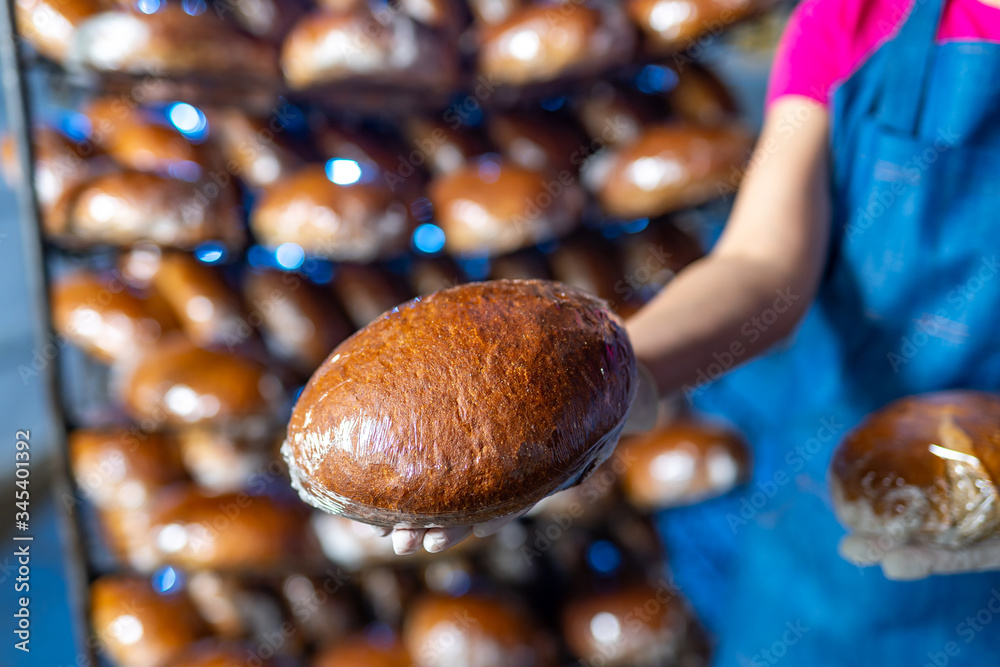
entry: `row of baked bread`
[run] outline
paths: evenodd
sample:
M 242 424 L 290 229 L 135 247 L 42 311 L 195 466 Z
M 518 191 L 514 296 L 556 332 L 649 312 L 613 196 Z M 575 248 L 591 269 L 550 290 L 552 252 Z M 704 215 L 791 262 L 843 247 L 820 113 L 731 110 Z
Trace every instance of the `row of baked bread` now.
M 201 110 L 186 104 L 144 108 L 129 98 L 101 98 L 72 121 L 83 128 L 75 141 L 52 127 L 35 132 L 36 160 L 35 177 L 44 225 L 50 238 L 63 246 L 126 245 L 141 241 L 188 250 L 210 240 L 236 251 L 246 245 L 243 204 L 248 204 L 249 229 L 258 242 L 273 249 L 290 242 L 308 254 L 340 261 L 367 262 L 400 254 L 412 246 L 430 253 L 443 249 L 453 255 L 499 255 L 565 235 L 585 221 L 594 226 L 662 215 L 731 194 L 739 182 L 751 142 L 732 118 L 732 102 L 719 82 L 704 70 L 689 67 L 680 73 L 661 67 L 660 74 L 674 78 L 666 93 L 645 94 L 623 85 L 598 84 L 553 112 L 536 107 L 489 114 L 481 128 L 462 123 L 460 118 L 413 117 L 395 123 L 335 122 L 314 114 L 307 124 L 299 110 L 282 105 L 269 118 L 254 119 L 232 108 Z M 289 115 L 312 127 L 291 129 Z
M 223 80 L 236 76 L 246 81 L 275 84 L 283 80 L 293 89 L 347 81 L 360 81 L 424 89 L 451 90 L 462 82 L 462 59 L 474 61 L 473 72 L 498 85 L 538 83 L 564 77 L 596 74 L 632 60 L 638 53 L 671 53 L 688 47 L 704 34 L 713 37 L 733 23 L 770 4 L 764 0 L 630 0 L 626 3 L 573 0 L 537 3 L 524 0 L 404 0 L 398 3 L 370 3 L 366 0 L 321 0 L 316 8 L 301 0 L 224 3 L 221 7 L 202 2 L 155 0 L 18 0 L 18 31 L 41 53 L 69 67 L 157 76 L 193 76 Z
M 258 458 L 256 472 L 240 491 L 221 493 L 193 484 L 187 471 L 206 433 L 149 434 L 136 427 L 75 431 L 69 444 L 79 495 L 95 510 L 107 539 L 132 573 L 103 575 L 91 586 L 91 620 L 98 654 L 123 667 L 160 667 L 195 664 L 219 655 L 235 665 L 306 664 L 318 666 L 400 664 L 434 667 L 459 664 L 480 667 L 569 664 L 572 659 L 611 665 L 656 664 L 703 664 L 707 647 L 682 595 L 671 583 L 653 523 L 621 500 L 649 509 L 696 501 L 728 490 L 746 474 L 746 451 L 737 437 L 717 427 L 685 421 L 659 427 L 656 434 L 624 442 L 620 451 L 580 487 L 553 496 L 529 517 L 488 538 L 472 538 L 447 554 L 400 557 L 369 527 L 319 512 L 309 515 L 282 493 L 286 480 L 273 451 Z
M 121 564 L 144 572 L 165 565 L 202 569 L 268 572 L 319 568 L 321 554 L 347 568 L 358 569 L 374 562 L 406 562 L 393 555 L 391 545 L 367 527 L 317 511 L 310 518 L 305 506 L 290 501 L 285 467 L 277 453 L 278 439 L 274 432 L 238 433 L 205 427 L 176 428 L 170 431 L 152 431 L 148 419 L 134 424 L 77 429 L 70 436 L 70 457 L 79 495 L 96 520 L 106 550 Z M 591 526 L 598 525 L 628 505 L 641 513 L 692 503 L 727 492 L 748 477 L 750 456 L 740 438 L 724 429 L 689 419 L 662 425 L 649 435 L 624 439 L 620 451 L 583 484 L 549 497 L 530 514 L 538 521 L 562 520 Z
M 638 576 L 620 580 L 562 582 L 553 588 L 561 597 L 544 612 L 510 590 L 475 584 L 476 573 L 456 561 L 422 573 L 378 570 L 354 577 L 331 571 L 324 577 L 289 576 L 282 579 L 251 580 L 197 573 L 187 576 L 168 570 L 153 579 L 132 575 L 106 575 L 91 584 L 91 610 L 98 653 L 121 667 L 276 667 L 298 665 L 314 667 L 551 667 L 585 662 L 621 667 L 639 664 L 696 666 L 707 664 L 707 645 L 681 594 L 664 578 L 650 581 Z M 399 620 L 371 620 L 387 613 Z

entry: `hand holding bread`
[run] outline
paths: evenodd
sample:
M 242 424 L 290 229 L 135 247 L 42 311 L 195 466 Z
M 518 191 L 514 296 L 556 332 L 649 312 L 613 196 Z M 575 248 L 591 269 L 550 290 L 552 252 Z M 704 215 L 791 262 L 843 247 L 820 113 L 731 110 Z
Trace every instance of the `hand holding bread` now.
M 948 391 L 903 398 L 870 415 L 838 448 L 831 467 L 831 485 L 835 508 L 842 523 L 854 533 L 843 540 L 839 551 L 847 559 L 861 566 L 880 564 L 887 577 L 895 579 L 917 579 L 933 574 L 1000 569 L 1000 497 L 996 488 L 1000 468 L 1000 398 L 992 394 L 970 391 Z
M 633 352 L 620 319 L 599 298 L 558 283 L 532 280 L 505 280 L 459 286 L 410 301 L 389 311 L 340 345 L 312 377 L 294 409 L 282 451 L 301 499 L 328 512 L 394 531 L 394 547 L 403 554 L 424 547 L 438 552 L 470 534 L 488 535 L 554 492 L 577 484 L 611 454 L 622 432 L 640 384 Z

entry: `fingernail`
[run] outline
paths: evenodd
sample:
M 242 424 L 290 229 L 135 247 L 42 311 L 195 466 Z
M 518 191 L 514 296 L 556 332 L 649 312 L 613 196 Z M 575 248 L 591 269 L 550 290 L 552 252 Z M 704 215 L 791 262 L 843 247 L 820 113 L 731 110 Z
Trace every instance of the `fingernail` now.
M 431 553 L 437 553 L 444 550 L 448 545 L 448 539 L 442 532 L 436 531 L 428 531 L 424 538 L 423 545 L 425 550 Z
M 420 541 L 414 531 L 402 530 L 397 530 L 392 533 L 392 540 L 394 552 L 398 555 L 408 555 L 413 553 L 420 547 Z

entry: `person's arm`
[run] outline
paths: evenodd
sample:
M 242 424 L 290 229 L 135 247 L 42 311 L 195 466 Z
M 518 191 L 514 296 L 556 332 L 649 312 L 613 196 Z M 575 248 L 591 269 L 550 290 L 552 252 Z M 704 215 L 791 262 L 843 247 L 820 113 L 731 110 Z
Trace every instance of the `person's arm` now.
M 758 165 L 747 172 L 727 228 L 713 252 L 681 272 L 662 293 L 625 324 L 638 357 L 652 372 L 661 390 L 673 390 L 694 379 L 699 369 L 714 361 L 713 352 L 727 350 L 733 341 L 744 341 L 749 351 L 740 360 L 762 350 L 788 332 L 804 311 L 815 292 L 824 260 L 828 235 L 829 201 L 826 166 L 828 121 L 826 109 L 816 101 L 790 96 L 772 104 L 752 164 Z M 474 533 L 480 537 L 494 533 L 516 516 L 506 516 L 483 525 L 452 528 L 397 528 L 380 532 L 391 535 L 396 554 L 409 554 L 424 548 L 432 553 L 447 549 Z M 755 344 L 743 339 L 742 326 L 774 304 L 780 293 L 793 304 Z
M 805 312 L 814 297 L 825 262 L 829 237 L 830 201 L 828 174 L 829 113 L 823 105 L 806 97 L 788 96 L 776 100 L 768 111 L 763 130 L 723 234 L 710 253 L 681 271 L 667 287 L 625 323 L 638 358 L 651 370 L 662 393 L 696 384 L 720 358 L 742 364 L 788 334 Z M 736 345 L 741 352 L 732 354 Z

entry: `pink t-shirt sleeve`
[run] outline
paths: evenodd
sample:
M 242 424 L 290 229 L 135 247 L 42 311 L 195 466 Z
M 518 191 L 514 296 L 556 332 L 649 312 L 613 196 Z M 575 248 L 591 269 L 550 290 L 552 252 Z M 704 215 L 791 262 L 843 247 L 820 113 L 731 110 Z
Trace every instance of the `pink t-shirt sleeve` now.
M 778 45 L 768 86 L 767 101 L 768 106 L 781 96 L 792 95 L 805 96 L 827 105 L 832 86 L 844 74 L 845 49 L 848 39 L 844 30 L 844 0 L 804 0 L 794 10 Z
M 768 104 L 785 95 L 801 95 L 827 105 L 833 90 L 862 66 L 881 46 L 895 35 L 908 16 L 915 0 L 803 0 L 793 12 L 777 48 L 767 95 Z M 979 0 L 947 0 L 937 41 L 1000 41 L 1000 8 Z
M 777 49 L 767 96 L 768 104 L 785 95 L 801 95 L 828 105 L 833 89 L 848 78 L 887 41 L 893 37 L 907 17 L 913 5 L 913 0 L 804 0 L 793 12 Z M 979 0 L 952 0 L 945 18 L 944 33 L 953 30 L 955 11 L 971 5 L 985 7 Z

